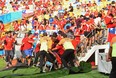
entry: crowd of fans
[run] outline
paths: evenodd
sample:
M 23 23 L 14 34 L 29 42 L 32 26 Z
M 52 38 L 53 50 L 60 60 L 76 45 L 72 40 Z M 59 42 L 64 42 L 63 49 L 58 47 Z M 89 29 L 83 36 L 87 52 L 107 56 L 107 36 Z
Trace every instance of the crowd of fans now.
M 64 68 L 68 68 L 74 66 L 78 66 L 79 64 L 77 56 L 78 53 L 81 52 L 80 55 L 84 57 L 86 50 L 90 49 L 93 45 L 99 44 L 103 44 L 108 41 L 106 40 L 108 39 L 103 39 L 107 37 L 107 28 L 111 28 L 116 26 L 116 2 L 114 2 L 114 1 L 106 6 L 99 10 L 97 9 L 97 5 L 95 2 L 83 3 L 78 2 L 78 0 L 74 3 L 70 3 L 69 7 L 68 8 L 64 8 L 63 3 L 64 5 L 63 0 L 44 0 L 46 1 L 40 0 L 39 1 L 33 0 L 14 0 L 16 1 L 11 1 L 10 4 L 13 10 L 15 11 L 19 11 L 19 8 L 26 9 L 24 10 L 29 9 L 29 5 L 33 5 L 34 8 L 33 12 L 33 16 L 26 18 L 24 18 L 20 21 L 15 21 L 11 23 L 12 27 L 12 31 L 4 31 L 5 27 L 2 21 L 0 21 L 0 55 L 3 56 L 5 55 L 6 59 L 5 59 L 7 67 L 13 66 L 12 65 L 12 61 L 14 57 L 15 53 L 15 45 L 17 45 L 21 46 L 20 51 L 22 54 L 21 59 L 20 57 L 21 62 L 26 64 L 31 67 L 32 60 L 34 66 L 39 66 L 42 73 L 45 64 L 53 64 L 53 68 L 56 69 L 64 67 Z M 21 36 L 24 32 L 26 34 L 25 35 L 22 40 L 22 44 L 19 44 L 16 38 Z M 1 8 L 3 14 L 4 12 L 4 2 L 1 1 Z M 73 5 L 77 3 L 81 3 L 76 5 L 77 14 L 75 14 Z M 47 32 L 47 30 L 56 31 L 51 33 Z M 82 14 L 78 15 L 78 13 L 80 10 Z M 92 9 L 90 8 L 94 8 L 94 10 Z

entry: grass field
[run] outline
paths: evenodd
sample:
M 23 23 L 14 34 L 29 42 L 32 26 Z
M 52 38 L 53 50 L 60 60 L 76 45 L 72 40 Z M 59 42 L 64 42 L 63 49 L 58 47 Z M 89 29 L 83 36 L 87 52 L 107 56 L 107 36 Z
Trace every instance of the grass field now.
M 87 73 L 83 73 L 79 74 L 80 73 L 76 74 L 72 74 L 68 75 L 66 70 L 65 72 L 64 70 L 62 71 L 60 70 L 54 71 L 47 73 L 39 74 L 40 71 L 39 68 L 35 67 L 31 67 L 29 68 L 21 68 L 17 69 L 14 73 L 13 70 L 13 69 L 0 72 L 0 78 L 108 78 L 108 76 L 104 74 L 99 73 L 97 70 L 92 70 L 92 71 Z M 0 59 L 0 69 L 3 69 L 5 66 L 5 61 L 4 63 L 3 59 Z

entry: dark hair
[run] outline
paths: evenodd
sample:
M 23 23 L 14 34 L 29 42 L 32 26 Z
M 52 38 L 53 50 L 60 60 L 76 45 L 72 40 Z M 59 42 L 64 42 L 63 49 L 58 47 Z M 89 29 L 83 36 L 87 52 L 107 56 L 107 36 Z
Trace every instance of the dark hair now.
M 115 4 L 115 1 L 112 1 L 111 4 Z
M 44 20 L 44 25 L 46 25 L 47 18 L 46 20 L 44 17 L 43 22 Z
M 46 11 L 44 11 L 43 13 L 45 16 L 46 12 Z
M 10 5 L 11 4 L 14 2 L 10 1 Z
M 8 34 L 8 30 L 7 32 L 4 33 L 7 34 Z
M 113 17 L 115 16 L 111 13 L 110 12 L 109 16 Z
M 85 17 L 82 15 L 80 15 L 80 17 Z
M 3 21 L 1 19 L 0 22 L 1 23 L 3 24 Z
M 67 26 L 66 29 L 70 29 L 70 26 Z
M 44 31 L 43 36 L 47 36 L 47 33 L 45 32 Z
M 14 31 L 8 31 L 8 33 L 12 33 Z
M 29 36 L 33 33 L 28 32 L 27 35 Z
M 18 35 L 18 33 L 14 32 L 13 31 L 13 35 Z
M 62 31 L 58 31 L 58 34 L 62 35 L 60 34 L 64 33 Z
M 33 19 L 37 21 L 38 21 L 38 18 Z
M 55 31 L 52 35 L 52 37 L 57 37 L 57 33 Z
M 62 35 L 65 39 L 67 36 L 64 32 Z
M 98 13 L 98 17 L 102 17 L 102 14 L 100 13 Z
M 94 18 L 94 15 L 90 14 L 89 18 L 90 16 L 90 18 Z
M 74 26 L 74 22 L 71 22 L 71 26 Z
M 17 23 L 18 23 L 18 21 L 14 21 Z
M 71 30 L 67 31 L 72 34 L 73 34 L 75 33 Z
M 25 22 L 29 24 L 29 20 L 25 20 L 27 21 Z
M 27 36 L 30 36 L 32 34 L 30 30 L 27 34 Z

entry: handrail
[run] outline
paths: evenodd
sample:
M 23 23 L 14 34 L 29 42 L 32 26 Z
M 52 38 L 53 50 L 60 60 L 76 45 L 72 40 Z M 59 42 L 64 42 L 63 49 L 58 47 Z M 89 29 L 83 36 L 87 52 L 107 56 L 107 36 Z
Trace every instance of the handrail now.
M 82 57 L 78 60 L 81 61 L 87 61 L 94 52 L 95 52 L 95 61 L 97 65 L 98 55 L 99 51 L 97 50 L 101 49 L 105 49 L 105 53 L 107 53 L 109 49 L 109 46 L 107 45 L 96 45 L 91 48 L 93 49 L 88 50 L 85 56 L 86 57 Z

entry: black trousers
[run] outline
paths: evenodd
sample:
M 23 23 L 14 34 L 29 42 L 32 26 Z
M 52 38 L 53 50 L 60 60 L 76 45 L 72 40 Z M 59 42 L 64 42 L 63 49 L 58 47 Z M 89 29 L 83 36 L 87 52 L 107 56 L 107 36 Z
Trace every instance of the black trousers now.
M 40 56 L 40 53 L 38 51 L 36 54 L 35 52 L 35 57 L 34 64 L 37 64 L 39 56 Z
M 11 50 L 5 50 L 6 62 L 10 63 L 11 65 L 11 60 L 13 60 L 14 54 L 13 56 L 13 51 Z
M 73 65 L 74 67 L 74 62 L 73 62 L 75 57 L 74 52 L 74 50 L 72 49 L 69 49 L 65 50 L 63 55 L 61 57 L 62 62 L 64 66 L 64 67 L 69 68 L 68 64 L 66 63 L 70 63 L 72 67 Z
M 111 64 L 112 62 L 112 69 L 110 75 L 110 77 L 108 78 L 116 78 L 116 57 L 112 57 Z
M 43 66 L 45 62 L 45 57 L 46 57 L 48 61 L 53 63 L 53 61 L 51 57 L 50 58 L 50 54 L 43 50 L 44 51 L 40 51 L 39 53 L 40 59 L 40 71 L 43 71 Z

